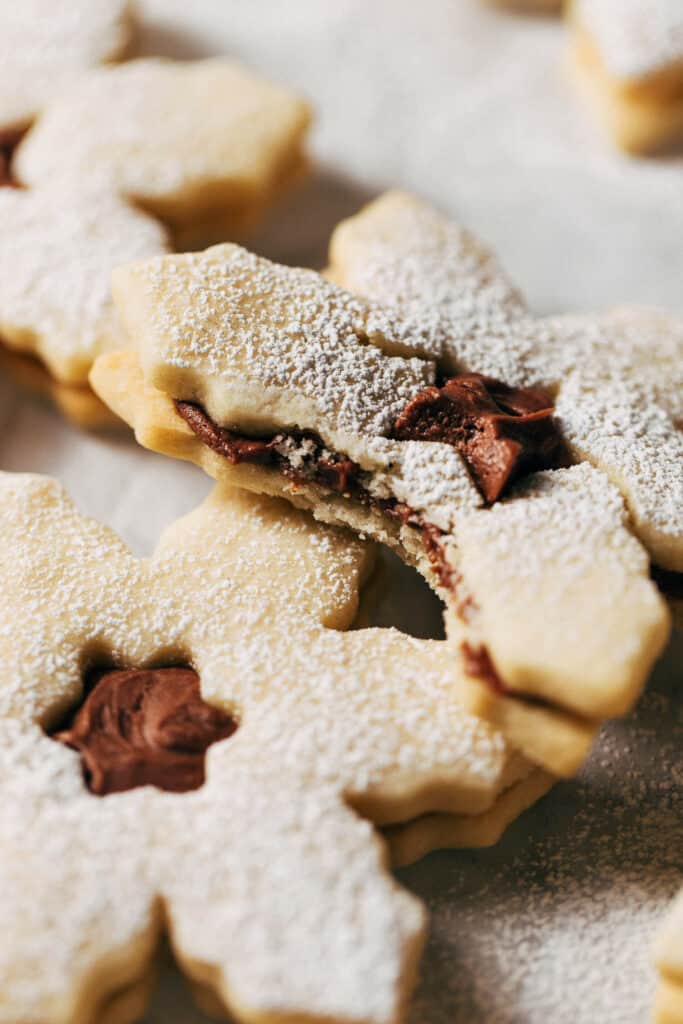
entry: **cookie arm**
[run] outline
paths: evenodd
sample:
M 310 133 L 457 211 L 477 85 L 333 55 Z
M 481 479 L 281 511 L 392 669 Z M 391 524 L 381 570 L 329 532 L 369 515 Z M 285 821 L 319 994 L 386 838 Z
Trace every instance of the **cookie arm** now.
M 475 333 L 492 329 L 523 314 L 525 307 L 521 295 L 508 279 L 493 253 L 462 227 L 411 193 L 391 190 L 336 227 L 330 242 L 328 277 L 353 293 L 381 303 L 415 325 L 415 338 L 422 332 L 425 337 L 416 354 L 438 358 L 445 368 L 455 370 L 459 361 L 459 342 Z

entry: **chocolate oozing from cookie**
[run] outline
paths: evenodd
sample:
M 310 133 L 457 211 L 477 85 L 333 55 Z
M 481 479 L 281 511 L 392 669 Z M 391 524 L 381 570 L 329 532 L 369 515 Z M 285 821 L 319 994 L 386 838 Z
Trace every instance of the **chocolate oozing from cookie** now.
M 199 788 L 205 780 L 205 752 L 211 744 L 231 736 L 239 725 L 231 715 L 205 702 L 201 697 L 198 674 L 187 666 L 146 669 L 125 669 L 106 671 L 87 681 L 85 700 L 72 716 L 68 726 L 53 733 L 51 737 L 78 751 L 81 755 L 85 779 L 91 792 L 102 796 L 149 784 L 170 792 L 183 792 Z
M 477 374 L 465 374 L 450 380 L 443 386 L 424 389 L 409 403 L 395 423 L 395 438 L 447 442 L 462 454 L 487 502 L 494 502 L 512 480 L 526 472 L 568 464 L 567 452 L 554 415 L 553 402 L 544 391 L 511 387 L 499 381 Z M 364 485 L 362 470 L 359 464 L 327 449 L 321 438 L 309 431 L 282 432 L 270 437 L 249 437 L 217 424 L 199 404 L 175 399 L 175 409 L 204 444 L 232 464 L 253 463 L 271 467 L 297 484 L 309 483 L 360 502 L 387 517 L 420 530 L 425 549 L 441 587 L 457 597 L 460 576 L 447 559 L 441 539 L 444 532 L 404 502 L 392 497 L 378 499 Z M 456 609 L 463 618 L 473 604 L 467 594 L 458 601 Z
M 360 468 L 356 463 L 328 451 L 317 436 L 309 432 L 280 433 L 270 438 L 250 438 L 217 425 L 199 405 L 184 401 L 176 400 L 175 405 L 177 411 L 203 443 L 234 465 L 245 462 L 276 466 L 286 475 L 295 480 L 315 482 L 331 491 L 342 493 L 358 493 L 357 478 Z M 303 453 L 298 470 L 292 464 L 286 452 L 294 446 Z
M 467 674 L 485 683 L 491 690 L 500 695 L 504 695 L 509 692 L 500 677 L 494 665 L 486 646 L 482 645 L 476 647 L 465 641 L 461 645 L 464 666 Z
M 553 707 L 551 702 L 541 697 L 512 689 L 501 678 L 494 664 L 489 651 L 485 645 L 473 646 L 465 640 L 460 646 L 465 670 L 467 674 L 483 683 L 494 693 L 498 696 L 512 698 L 531 706 L 547 708 Z
M 14 153 L 24 135 L 24 131 L 10 130 L 0 131 L 0 187 L 17 187 L 17 183 L 13 176 L 11 166 Z
M 466 463 L 477 486 L 488 503 L 497 501 L 513 481 L 528 472 L 565 466 L 570 461 L 560 432 L 551 398 L 542 390 L 512 387 L 496 379 L 475 373 L 452 377 L 441 387 L 426 387 L 410 401 L 394 424 L 393 436 L 397 439 L 448 443 L 457 449 Z

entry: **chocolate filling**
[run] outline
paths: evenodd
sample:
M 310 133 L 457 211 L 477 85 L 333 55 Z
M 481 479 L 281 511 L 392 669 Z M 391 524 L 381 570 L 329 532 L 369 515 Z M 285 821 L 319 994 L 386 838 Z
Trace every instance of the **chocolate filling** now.
M 546 708 L 553 708 L 552 703 L 543 698 L 532 694 L 528 694 L 512 689 L 503 681 L 498 672 L 485 645 L 474 647 L 466 641 L 460 644 L 466 674 L 482 682 L 498 696 L 514 698 L 528 705 Z
M 0 187 L 18 187 L 18 183 L 13 175 L 11 166 L 14 153 L 25 133 L 24 130 L 8 130 L 4 131 L 0 131 Z
M 491 503 L 499 498 L 508 484 L 525 472 L 567 464 L 566 450 L 554 418 L 552 401 L 543 391 L 510 387 L 503 383 L 478 374 L 465 374 L 449 379 L 442 388 L 427 388 L 409 402 L 395 423 L 393 436 L 397 438 L 450 443 L 461 453 L 485 499 Z M 176 399 L 175 406 L 179 414 L 204 444 L 234 465 L 244 462 L 272 467 L 296 483 L 312 483 L 332 493 L 352 497 L 383 514 L 420 530 L 425 548 L 441 586 L 455 593 L 460 578 L 445 556 L 442 531 L 409 506 L 393 498 L 377 499 L 363 485 L 361 468 L 356 462 L 328 450 L 321 439 L 311 431 L 293 431 L 262 438 L 249 437 L 215 423 L 200 405 Z M 471 600 L 465 599 L 457 610 L 463 617 Z
M 205 702 L 201 697 L 198 674 L 188 667 L 165 667 L 149 669 L 122 669 L 95 673 L 85 680 L 85 700 L 71 715 L 69 721 L 51 734 L 52 738 L 73 748 L 81 754 L 84 776 L 90 792 L 102 796 L 149 784 L 170 792 L 183 792 L 199 788 L 205 780 L 205 753 L 210 745 L 232 735 L 239 725 L 231 715 Z
M 442 388 L 426 388 L 407 405 L 393 427 L 396 438 L 450 443 L 461 453 L 487 502 L 497 501 L 508 484 L 525 472 L 568 464 L 567 453 L 555 419 L 551 400 L 543 391 L 511 388 L 496 380 L 476 374 L 465 374 L 447 381 Z M 202 442 L 234 465 L 244 462 L 270 466 L 296 482 L 316 484 L 328 491 L 351 497 L 401 523 L 420 529 L 423 544 L 441 586 L 456 596 L 462 578 L 448 561 L 442 540 L 444 532 L 410 507 L 394 498 L 376 499 L 363 485 L 360 465 L 326 449 L 321 439 L 311 432 L 280 433 L 268 438 L 251 438 L 216 424 L 200 405 L 176 399 L 175 408 Z M 483 681 L 496 693 L 541 706 L 549 706 L 542 698 L 518 693 L 507 687 L 497 672 L 486 646 L 475 648 L 464 641 L 461 649 L 467 674 Z M 464 620 L 475 604 L 469 595 L 456 605 L 456 612 Z
M 360 467 L 353 461 L 328 451 L 318 437 L 311 432 L 278 433 L 269 439 L 247 437 L 217 425 L 198 404 L 177 400 L 175 406 L 178 412 L 204 444 L 234 465 L 244 462 L 270 466 L 298 482 L 313 482 L 333 492 L 357 496 L 363 491 L 358 482 Z M 295 452 L 298 468 L 291 460 Z
M 467 674 L 485 683 L 491 689 L 499 695 L 507 695 L 509 691 L 498 674 L 487 648 L 482 645 L 475 648 L 466 641 L 461 644 L 464 667 Z
M 555 417 L 552 399 L 544 391 L 528 388 L 513 388 L 493 378 L 472 373 L 459 375 L 446 381 L 442 387 L 427 387 L 410 401 L 394 424 L 393 436 L 398 439 L 449 443 L 460 453 L 484 499 L 489 503 L 497 501 L 513 481 L 532 471 L 569 465 L 568 454 Z
M 491 504 L 499 499 L 512 481 L 531 471 L 558 467 L 569 464 L 568 454 L 557 423 L 551 398 L 543 391 L 527 388 L 513 388 L 497 380 L 478 374 L 464 374 L 450 379 L 441 387 L 427 387 L 408 403 L 394 425 L 392 436 L 400 440 L 419 440 L 451 444 L 461 454 L 485 500 Z M 333 492 L 356 497 L 369 503 L 373 500 L 360 482 L 361 468 L 354 461 L 327 450 L 319 437 L 312 432 L 298 431 L 277 434 L 269 438 L 252 438 L 216 424 L 200 405 L 176 399 L 176 409 L 203 443 L 234 464 L 248 462 L 271 466 L 295 480 L 315 483 Z
M 270 466 L 297 483 L 313 483 L 329 492 L 351 497 L 402 524 L 420 529 L 425 549 L 442 586 L 447 589 L 455 590 L 457 574 L 447 561 L 440 539 L 444 534 L 439 528 L 426 522 L 423 517 L 409 506 L 395 498 L 379 499 L 371 495 L 360 481 L 361 468 L 357 463 L 328 451 L 319 437 L 311 432 L 295 432 L 278 434 L 269 439 L 249 438 L 217 425 L 199 405 L 177 400 L 175 405 L 178 412 L 204 444 L 235 465 L 244 462 Z M 291 463 L 293 452 L 296 464 Z

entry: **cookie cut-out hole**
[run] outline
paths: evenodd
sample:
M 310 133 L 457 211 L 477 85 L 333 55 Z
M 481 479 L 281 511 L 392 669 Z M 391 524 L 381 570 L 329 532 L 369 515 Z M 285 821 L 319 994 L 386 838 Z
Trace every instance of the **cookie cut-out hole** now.
M 352 627 L 358 629 L 373 627 L 395 628 L 408 635 L 421 639 L 445 640 L 443 619 L 444 605 L 436 594 L 417 571 L 400 560 L 398 556 L 387 548 L 381 546 L 374 570 L 362 590 L 357 614 Z
M 50 733 L 52 738 L 78 751 L 81 755 L 84 777 L 90 792 L 102 796 L 148 784 L 170 792 L 185 792 L 199 788 L 205 781 L 205 755 L 209 745 L 232 736 L 239 724 L 232 715 L 204 701 L 200 694 L 199 676 L 191 667 L 175 666 L 139 669 L 97 669 L 87 674 L 84 686 L 84 698 L 79 707 L 71 711 L 68 720 Z

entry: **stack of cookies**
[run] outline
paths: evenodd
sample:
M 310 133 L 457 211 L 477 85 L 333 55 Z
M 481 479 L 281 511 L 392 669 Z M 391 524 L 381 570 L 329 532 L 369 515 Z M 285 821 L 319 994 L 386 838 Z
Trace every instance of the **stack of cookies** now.
M 199 465 L 216 481 L 208 500 L 167 529 L 150 559 L 137 559 L 112 531 L 82 514 L 56 480 L 29 474 L 0 473 L 0 762 L 0 1024 L 126 1024 L 145 1013 L 163 934 L 203 1010 L 248 1024 L 397 1024 L 406 1014 L 426 933 L 426 910 L 390 873 L 438 848 L 495 844 L 509 824 L 583 763 L 602 723 L 633 708 L 680 612 L 683 565 L 683 319 L 630 307 L 582 316 L 535 317 L 490 250 L 415 194 L 390 190 L 335 228 L 324 273 L 274 264 L 234 242 L 304 173 L 309 107 L 300 97 L 227 60 L 106 62 L 122 57 L 134 22 L 123 0 L 78 3 L 68 15 L 35 0 L 2 14 L 1 55 L 0 326 L 7 369 L 50 395 L 66 416 L 85 426 L 129 426 L 142 447 Z M 418 639 L 392 628 L 364 627 L 357 610 L 380 543 L 420 573 L 444 604 L 445 640 Z M 658 1020 L 683 1022 L 683 921 L 679 900 L 659 938 Z

